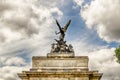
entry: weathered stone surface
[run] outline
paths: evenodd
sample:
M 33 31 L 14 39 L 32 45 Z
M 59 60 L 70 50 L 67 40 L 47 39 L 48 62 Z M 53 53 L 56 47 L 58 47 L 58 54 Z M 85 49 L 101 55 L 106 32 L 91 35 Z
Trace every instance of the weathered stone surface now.
M 21 79 L 24 80 L 100 80 L 100 79 L 102 75 L 102 73 L 100 73 L 97 71 L 89 71 L 88 66 L 88 62 L 89 60 L 87 56 L 82 56 L 66 57 L 52 57 L 34 56 L 32 59 L 32 69 L 29 70 L 31 71 L 23 71 L 23 72 L 18 74 Z
M 29 77 L 28 80 L 42 80 L 40 79 L 45 80 L 47 79 L 48 80 L 54 79 L 52 80 L 56 79 L 60 80 L 63 79 L 67 80 L 65 79 L 70 80 L 100 80 L 100 79 L 102 75 L 103 74 L 93 71 L 79 72 L 46 72 L 32 71 L 26 71 L 26 72 L 18 74 L 20 78 L 21 77 L 23 80 L 25 77 Z
M 86 56 L 82 56 L 80 57 L 66 58 L 54 58 L 40 57 L 33 57 L 32 60 L 32 67 L 35 68 L 39 68 L 44 67 L 42 68 L 47 67 L 59 67 L 57 68 L 61 67 L 65 67 L 63 68 L 68 67 L 88 67 L 88 57 Z

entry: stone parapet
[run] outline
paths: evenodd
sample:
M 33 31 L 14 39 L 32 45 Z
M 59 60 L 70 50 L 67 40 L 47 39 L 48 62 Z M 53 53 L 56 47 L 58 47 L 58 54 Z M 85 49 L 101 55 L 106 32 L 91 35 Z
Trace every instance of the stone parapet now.
M 59 68 L 67 68 L 65 67 L 69 68 L 67 67 L 71 68 L 69 67 L 79 68 L 77 67 L 81 68 L 79 67 L 84 68 L 82 67 L 87 68 L 88 66 L 88 57 L 86 56 L 82 56 L 72 57 L 74 58 L 70 57 L 65 58 L 61 57 L 57 58 L 59 57 L 55 58 L 57 57 L 52 58 L 54 57 L 47 58 L 49 57 L 40 56 L 38 57 L 39 56 L 34 56 L 32 59 L 32 67 L 35 68 L 43 68 L 50 67 L 48 68 L 52 67 L 56 68 L 54 67 Z

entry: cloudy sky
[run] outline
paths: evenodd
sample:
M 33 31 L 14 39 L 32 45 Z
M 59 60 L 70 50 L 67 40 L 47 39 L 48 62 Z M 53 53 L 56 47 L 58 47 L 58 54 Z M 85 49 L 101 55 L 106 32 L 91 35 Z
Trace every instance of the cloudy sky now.
M 50 52 L 51 44 L 52 43 L 54 42 L 54 38 L 57 38 L 54 31 L 58 31 L 55 21 L 56 18 L 63 27 L 70 18 L 72 20 L 71 24 L 68 29 L 65 39 L 66 39 L 68 44 L 71 43 L 73 46 L 75 51 L 75 55 L 84 56 L 89 56 L 90 60 L 89 61 L 89 66 L 90 70 L 99 70 L 99 72 L 103 73 L 103 76 L 101 80 L 120 80 L 120 64 L 116 63 L 116 59 L 114 56 L 114 50 L 120 43 L 120 0 L 46 0 L 48 1 L 42 0 L 0 0 L 0 80 L 19 80 L 19 79 L 16 73 L 20 72 L 23 70 L 29 70 L 30 67 L 31 69 L 31 60 L 32 56 L 46 56 L 46 54 Z

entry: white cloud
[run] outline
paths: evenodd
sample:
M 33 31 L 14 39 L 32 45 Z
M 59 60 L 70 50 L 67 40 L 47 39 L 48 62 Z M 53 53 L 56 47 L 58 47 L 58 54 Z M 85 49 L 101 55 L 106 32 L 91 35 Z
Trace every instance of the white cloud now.
M 17 57 L 11 56 L 12 57 L 1 56 L 0 59 L 0 72 L 1 70 L 0 76 L 0 80 L 19 80 L 21 79 L 17 77 L 19 76 L 16 74 L 22 72 L 22 70 L 26 70 L 30 69 L 30 63 L 26 62 L 26 60 L 25 59 L 21 57 Z
M 61 14 L 62 16 L 62 12 L 58 9 L 57 5 L 57 1 L 53 2 L 52 4 L 47 2 L 42 3 L 44 2 L 41 0 L 32 1 L 26 0 L 19 0 L 21 1 L 17 0 L 15 1 L 9 0 L 7 1 L 1 0 L 1 4 L 0 5 L 1 8 L 0 15 L 1 13 L 0 18 L 0 29 L 1 37 L 0 41 L 3 42 L 10 42 L 12 41 L 21 39 L 33 36 L 33 35 L 38 34 L 43 32 L 44 34 L 44 30 L 48 30 L 46 31 L 48 32 L 53 30 L 49 27 L 51 26 L 52 28 L 52 22 L 53 24 L 54 20 L 52 16 L 53 13 L 55 13 L 60 16 Z M 8 7 L 9 8 L 4 8 L 4 7 Z M 54 27 L 53 28 L 54 30 Z
M 76 4 L 81 6 L 84 1 L 85 0 L 74 0 L 74 1 Z
M 12 66 L 6 66 L 4 67 L 0 67 L 0 72 L 1 70 L 0 75 L 0 80 L 21 80 L 17 77 L 19 76 L 15 73 L 18 73 L 22 71 L 22 70 L 26 70 L 31 67 L 26 66 L 22 67 Z
M 44 46 L 40 46 L 40 47 L 44 47 L 45 45 L 49 40 L 50 42 L 50 38 L 52 38 L 52 35 L 50 34 L 54 34 L 54 30 L 56 29 L 55 22 L 53 18 L 53 14 L 57 14 L 59 16 L 63 15 L 61 11 L 59 9 L 57 5 L 63 1 L 51 1 L 51 0 L 48 2 L 40 0 L 31 1 L 27 0 L 15 0 L 17 1 L 10 0 L 6 0 L 8 1 L 1 0 L 0 3 L 0 38 L 0 55 L 1 55 L 9 53 L 10 55 L 12 51 L 13 53 L 19 50 L 33 48 L 36 46 L 42 45 L 43 44 Z M 28 45 L 30 46 L 27 46 Z
M 30 62 L 27 59 L 34 55 L 46 55 L 50 47 L 51 46 L 47 44 L 50 44 L 53 39 L 54 33 L 57 27 L 56 28 L 54 17 L 53 19 L 53 14 L 56 14 L 59 18 L 64 14 L 59 10 L 58 6 L 60 5 L 57 5 L 63 2 L 54 0 L 56 1 L 48 0 L 50 1 L 36 0 L 0 0 L 0 57 L 0 72 L 1 70 L 0 76 L 0 80 L 17 80 L 18 78 L 17 73 L 22 71 L 25 68 L 23 67 L 29 66 Z M 26 68 L 29 69 L 31 68 Z
M 95 71 L 97 70 L 101 73 L 103 73 L 103 75 L 101 79 L 102 80 L 119 80 L 120 78 L 119 73 L 120 75 L 119 67 L 120 69 L 120 63 L 119 65 L 116 61 L 116 59 L 114 55 L 115 54 L 114 52 L 115 48 L 108 48 L 108 46 L 101 46 L 93 45 L 89 45 L 83 41 L 75 41 L 70 43 L 73 44 L 73 47 L 75 51 L 75 55 L 78 56 L 78 55 L 81 56 L 88 56 L 89 58 L 89 68 L 91 71 L 95 70 Z
M 120 42 L 120 38 L 119 33 L 120 35 L 120 25 L 119 20 L 120 22 L 120 14 L 119 16 L 120 10 L 120 0 L 105 0 L 107 1 L 103 0 L 93 0 L 92 2 L 91 0 L 91 4 L 86 4 L 86 5 L 82 7 L 81 11 L 81 15 L 86 22 L 86 23 L 89 28 L 93 28 L 96 29 L 96 30 L 100 37 L 101 38 L 109 42 L 111 41 L 115 41 Z
M 115 58 L 114 55 L 115 53 L 114 52 L 115 48 L 105 48 L 107 49 L 102 49 L 92 52 L 88 54 L 90 59 L 89 68 L 90 66 L 91 70 L 99 70 L 102 74 L 103 72 L 103 76 L 101 80 L 119 80 L 120 78 L 119 74 L 120 74 L 119 70 L 120 66 L 120 64 L 117 63 Z
M 83 6 L 79 5 L 82 7 L 81 11 L 81 15 L 85 21 L 88 28 L 92 28 L 96 29 L 97 32 L 100 37 L 108 42 L 112 41 L 116 41 L 119 42 L 120 40 L 119 33 L 120 35 L 120 22 L 119 24 L 120 18 L 120 14 L 119 16 L 120 10 L 120 1 L 118 0 L 92 0 L 90 4 L 87 4 Z M 119 73 L 120 64 L 117 63 L 115 58 L 114 55 L 115 54 L 114 52 L 115 48 L 108 48 L 107 46 L 103 47 L 97 46 L 91 46 L 87 44 L 82 42 L 82 43 L 78 41 L 78 43 L 75 43 L 75 47 L 74 47 L 77 51 L 78 54 L 89 56 L 89 66 L 90 70 L 97 70 L 104 74 L 101 80 L 119 80 L 120 78 L 119 76 L 120 72 Z M 79 45 L 79 49 L 78 47 Z
M 20 57 L 2 57 L 1 56 L 0 61 L 1 66 L 10 66 L 14 65 L 15 66 L 19 66 L 26 65 L 26 63 L 24 59 Z

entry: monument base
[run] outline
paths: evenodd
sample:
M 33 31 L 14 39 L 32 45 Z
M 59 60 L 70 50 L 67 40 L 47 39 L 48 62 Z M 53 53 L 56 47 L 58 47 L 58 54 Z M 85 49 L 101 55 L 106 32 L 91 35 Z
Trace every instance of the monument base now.
M 89 60 L 87 56 L 75 56 L 71 53 L 72 54 L 66 54 L 62 53 L 60 54 L 48 53 L 47 57 L 40 56 L 36 56 L 32 58 L 32 69 L 29 70 L 31 71 L 23 71 L 23 72 L 18 74 L 21 79 L 24 80 L 100 80 L 100 79 L 102 75 L 102 73 L 100 73 L 97 71 L 89 71 L 88 66 L 88 60 Z
M 100 80 L 100 79 L 102 75 L 102 73 L 100 73 L 97 71 L 89 71 L 88 66 L 88 62 L 89 60 L 87 56 L 75 56 L 74 54 L 74 50 L 72 45 L 71 44 L 67 45 L 65 40 L 64 39 L 66 31 L 68 27 L 71 22 L 71 20 L 70 19 L 64 27 L 61 27 L 57 20 L 56 19 L 56 23 L 59 28 L 59 32 L 55 34 L 59 34 L 60 33 L 59 39 L 55 39 L 56 42 L 52 44 L 50 53 L 47 54 L 47 57 L 40 56 L 36 56 L 32 58 L 32 69 L 29 70 L 31 71 L 23 71 L 23 72 L 18 74 L 19 77 L 23 80 Z

